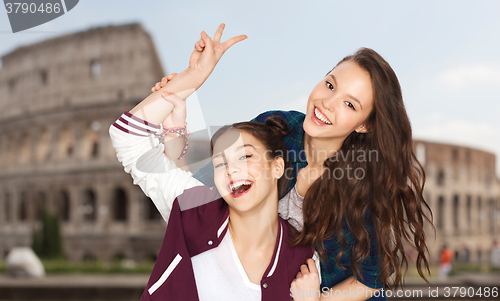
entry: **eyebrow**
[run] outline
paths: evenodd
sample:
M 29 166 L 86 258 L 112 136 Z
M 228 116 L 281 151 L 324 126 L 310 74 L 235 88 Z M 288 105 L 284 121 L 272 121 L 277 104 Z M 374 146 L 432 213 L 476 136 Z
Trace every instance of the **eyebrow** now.
M 361 103 L 358 99 L 353 96 L 349 94 L 346 95 L 355 101 L 360 105 L 360 106 L 362 110 L 362 106 Z M 336 79 L 334 75 L 333 74 L 329 74 L 332 78 L 335 84 L 336 86 L 337 84 Z
M 235 150 L 235 151 L 239 151 L 241 149 L 245 147 L 252 147 L 254 149 L 256 148 L 251 144 L 243 144 L 245 145 L 238 146 Z M 212 159 L 214 159 L 222 156 L 222 153 L 218 153 L 217 155 L 212 156 Z

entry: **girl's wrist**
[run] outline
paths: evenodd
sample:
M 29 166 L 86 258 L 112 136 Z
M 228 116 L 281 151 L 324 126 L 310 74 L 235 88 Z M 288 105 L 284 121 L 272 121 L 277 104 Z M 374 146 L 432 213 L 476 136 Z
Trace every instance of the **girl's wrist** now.
M 202 85 L 210 75 L 212 73 L 213 69 L 211 70 L 191 69 L 193 68 L 188 67 L 185 71 L 188 76 L 194 79 L 199 85 L 198 87 Z

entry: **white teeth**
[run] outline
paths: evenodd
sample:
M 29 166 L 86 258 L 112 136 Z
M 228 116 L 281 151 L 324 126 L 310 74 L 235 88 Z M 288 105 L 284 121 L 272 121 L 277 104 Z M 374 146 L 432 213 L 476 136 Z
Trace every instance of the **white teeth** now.
M 251 185 L 251 182 L 249 181 L 241 181 L 236 183 L 230 184 L 231 191 L 232 189 L 233 191 L 240 187 L 240 186 L 245 185 Z
M 317 109 L 319 108 L 315 108 L 314 112 L 315 116 L 323 122 L 330 125 L 333 124 Z

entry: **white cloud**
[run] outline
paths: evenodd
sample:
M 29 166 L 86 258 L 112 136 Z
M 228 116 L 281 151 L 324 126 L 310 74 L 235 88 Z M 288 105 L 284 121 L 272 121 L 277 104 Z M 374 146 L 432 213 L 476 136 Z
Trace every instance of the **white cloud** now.
M 500 86 L 500 63 L 490 63 L 488 64 L 462 65 L 443 72 L 436 77 L 438 85 L 443 85 L 448 88 L 458 89 L 467 87 L 480 85 L 481 86 Z

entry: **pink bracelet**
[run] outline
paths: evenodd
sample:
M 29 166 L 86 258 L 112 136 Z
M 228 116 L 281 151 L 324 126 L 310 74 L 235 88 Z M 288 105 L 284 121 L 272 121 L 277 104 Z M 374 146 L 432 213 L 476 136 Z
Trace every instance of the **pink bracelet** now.
M 158 133 L 154 135 L 157 137 L 163 137 L 168 134 L 171 133 L 175 133 L 177 137 L 184 136 L 185 140 L 185 144 L 183 149 L 180 155 L 177 159 L 180 160 L 184 156 L 188 149 L 188 141 L 187 136 L 193 135 L 187 131 L 187 122 L 184 123 L 186 124 L 182 127 L 168 128 L 163 128 L 163 124 L 160 124 L 161 129 Z

